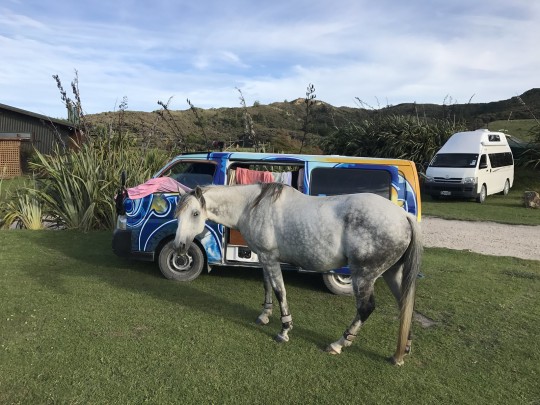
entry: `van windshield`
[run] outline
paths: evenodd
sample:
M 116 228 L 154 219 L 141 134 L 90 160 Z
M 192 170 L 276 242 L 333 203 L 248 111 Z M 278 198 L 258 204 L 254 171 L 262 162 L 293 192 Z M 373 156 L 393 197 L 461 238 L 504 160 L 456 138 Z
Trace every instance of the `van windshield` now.
M 203 186 L 212 184 L 214 173 L 216 169 L 216 165 L 209 162 L 190 162 L 180 161 L 160 175 L 170 177 L 186 186 L 190 188 L 194 188 L 197 186 Z
M 430 164 L 431 167 L 442 167 L 463 168 L 467 168 L 476 167 L 478 159 L 478 154 L 437 154 L 434 158 Z

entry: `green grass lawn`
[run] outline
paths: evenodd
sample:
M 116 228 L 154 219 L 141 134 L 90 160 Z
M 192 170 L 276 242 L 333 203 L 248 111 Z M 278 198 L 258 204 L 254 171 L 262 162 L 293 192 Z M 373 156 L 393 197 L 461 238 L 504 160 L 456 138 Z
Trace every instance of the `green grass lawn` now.
M 528 209 L 524 207 L 522 199 L 524 191 L 535 191 L 540 192 L 540 170 L 517 168 L 516 167 L 514 185 L 507 196 L 499 195 L 491 195 L 487 197 L 485 203 L 481 204 L 477 203 L 473 200 L 453 199 L 445 199 L 433 200 L 430 196 L 422 195 L 422 215 L 433 216 L 448 219 L 468 220 L 481 221 L 491 221 L 510 224 L 540 225 L 540 209 Z
M 261 270 L 224 268 L 185 284 L 164 280 L 153 263 L 127 262 L 112 255 L 110 232 L 31 231 L 0 231 L 0 403 L 235 403 L 349 403 L 386 404 L 469 403 L 480 404 L 537 403 L 540 393 L 540 323 L 540 262 L 488 256 L 442 249 L 427 249 L 422 268 L 424 276 L 418 280 L 417 311 L 433 320 L 436 325 L 425 328 L 415 321 L 413 353 L 402 368 L 390 365 L 386 360 L 394 351 L 397 332 L 397 309 L 385 284 L 376 283 L 377 308 L 353 346 L 337 357 L 321 351 L 341 334 L 354 314 L 354 299 L 327 293 L 319 276 L 293 273 L 285 275 L 294 323 L 290 343 L 278 344 L 272 339 L 281 327 L 277 315 L 266 328 L 254 324 L 263 300 Z

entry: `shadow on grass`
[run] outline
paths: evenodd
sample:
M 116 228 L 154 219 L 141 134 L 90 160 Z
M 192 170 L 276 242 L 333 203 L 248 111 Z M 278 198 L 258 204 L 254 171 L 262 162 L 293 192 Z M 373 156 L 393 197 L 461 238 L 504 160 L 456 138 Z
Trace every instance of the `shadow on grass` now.
M 232 320 L 238 326 L 273 338 L 279 330 L 279 308 L 275 302 L 271 323 L 267 326 L 258 326 L 254 323 L 262 308 L 249 306 L 216 293 L 205 291 L 205 285 L 197 286 L 198 279 L 190 283 L 177 283 L 164 279 L 155 263 L 134 261 L 118 258 L 112 252 L 109 233 L 95 232 L 84 234 L 72 231 L 43 231 L 41 237 L 31 237 L 32 243 L 36 243 L 47 249 L 58 252 L 58 262 L 53 271 L 36 271 L 30 267 L 24 267 L 28 274 L 43 286 L 61 294 L 68 293 L 62 285 L 62 278 L 76 276 L 96 279 L 106 282 L 116 288 L 149 295 L 157 299 L 181 305 L 203 313 Z M 262 269 L 254 268 L 220 267 L 201 277 L 226 281 L 232 279 L 235 283 L 252 282 L 260 282 L 260 303 L 264 301 L 262 278 Z M 319 274 L 307 274 L 284 271 L 284 277 L 286 286 L 328 294 Z M 291 336 L 292 340 L 300 338 L 312 343 L 322 350 L 331 342 L 341 335 L 341 329 L 332 336 L 320 333 L 309 327 L 295 324 Z M 367 357 L 380 360 L 386 357 L 358 346 L 357 350 Z M 82 269 L 73 269 L 62 257 L 68 258 L 76 263 L 80 261 Z M 137 272 L 137 277 L 130 276 L 129 272 Z M 351 306 L 351 318 L 355 309 Z M 349 325 L 343 324 L 343 331 Z M 48 234 L 55 237 L 42 237 Z

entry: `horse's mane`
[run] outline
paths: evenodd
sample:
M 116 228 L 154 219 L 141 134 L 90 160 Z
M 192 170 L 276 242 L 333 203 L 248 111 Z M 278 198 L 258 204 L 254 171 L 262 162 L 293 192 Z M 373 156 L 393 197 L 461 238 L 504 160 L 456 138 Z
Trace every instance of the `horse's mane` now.
M 258 206 L 261 201 L 266 198 L 270 198 L 274 202 L 279 198 L 284 188 L 284 184 L 280 183 L 261 183 L 260 186 L 261 190 L 260 194 L 256 197 L 251 206 L 251 210 Z
M 261 183 L 259 185 L 261 190 L 259 194 L 255 199 L 251 205 L 251 209 L 253 209 L 259 205 L 263 200 L 267 198 L 271 199 L 271 202 L 275 202 L 280 196 L 284 189 L 285 185 L 281 183 Z M 204 197 L 204 191 L 210 188 L 219 186 L 206 186 L 204 187 L 198 187 L 190 192 L 183 195 L 178 202 L 175 214 L 176 217 L 185 209 L 187 201 L 192 198 L 196 198 L 200 203 L 204 210 L 206 207 L 206 201 Z

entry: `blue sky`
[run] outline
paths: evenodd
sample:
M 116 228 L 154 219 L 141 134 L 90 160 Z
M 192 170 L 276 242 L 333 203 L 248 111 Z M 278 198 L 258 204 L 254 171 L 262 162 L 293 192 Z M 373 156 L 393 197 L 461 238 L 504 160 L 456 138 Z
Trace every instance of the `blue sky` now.
M 337 106 L 356 106 L 355 96 L 375 107 L 410 102 L 441 104 L 445 102 L 487 102 L 507 99 L 534 87 L 540 87 L 540 52 L 537 47 L 540 36 L 540 1 L 524 0 L 376 0 L 294 0 L 265 2 L 242 0 L 155 0 L 151 1 L 129 0 L 75 2 L 64 0 L 3 0 L 0 5 L 0 103 L 55 117 L 64 117 L 66 113 L 52 76 L 57 73 L 68 90 L 77 69 L 83 105 L 86 113 L 113 111 L 126 95 L 129 110 L 152 111 L 159 108 L 157 100 L 166 101 L 172 96 L 171 109 L 187 109 L 186 97 L 201 108 L 239 107 L 237 87 L 241 89 L 248 105 L 258 101 L 263 104 L 303 97 L 309 84 L 315 84 L 317 98 Z

